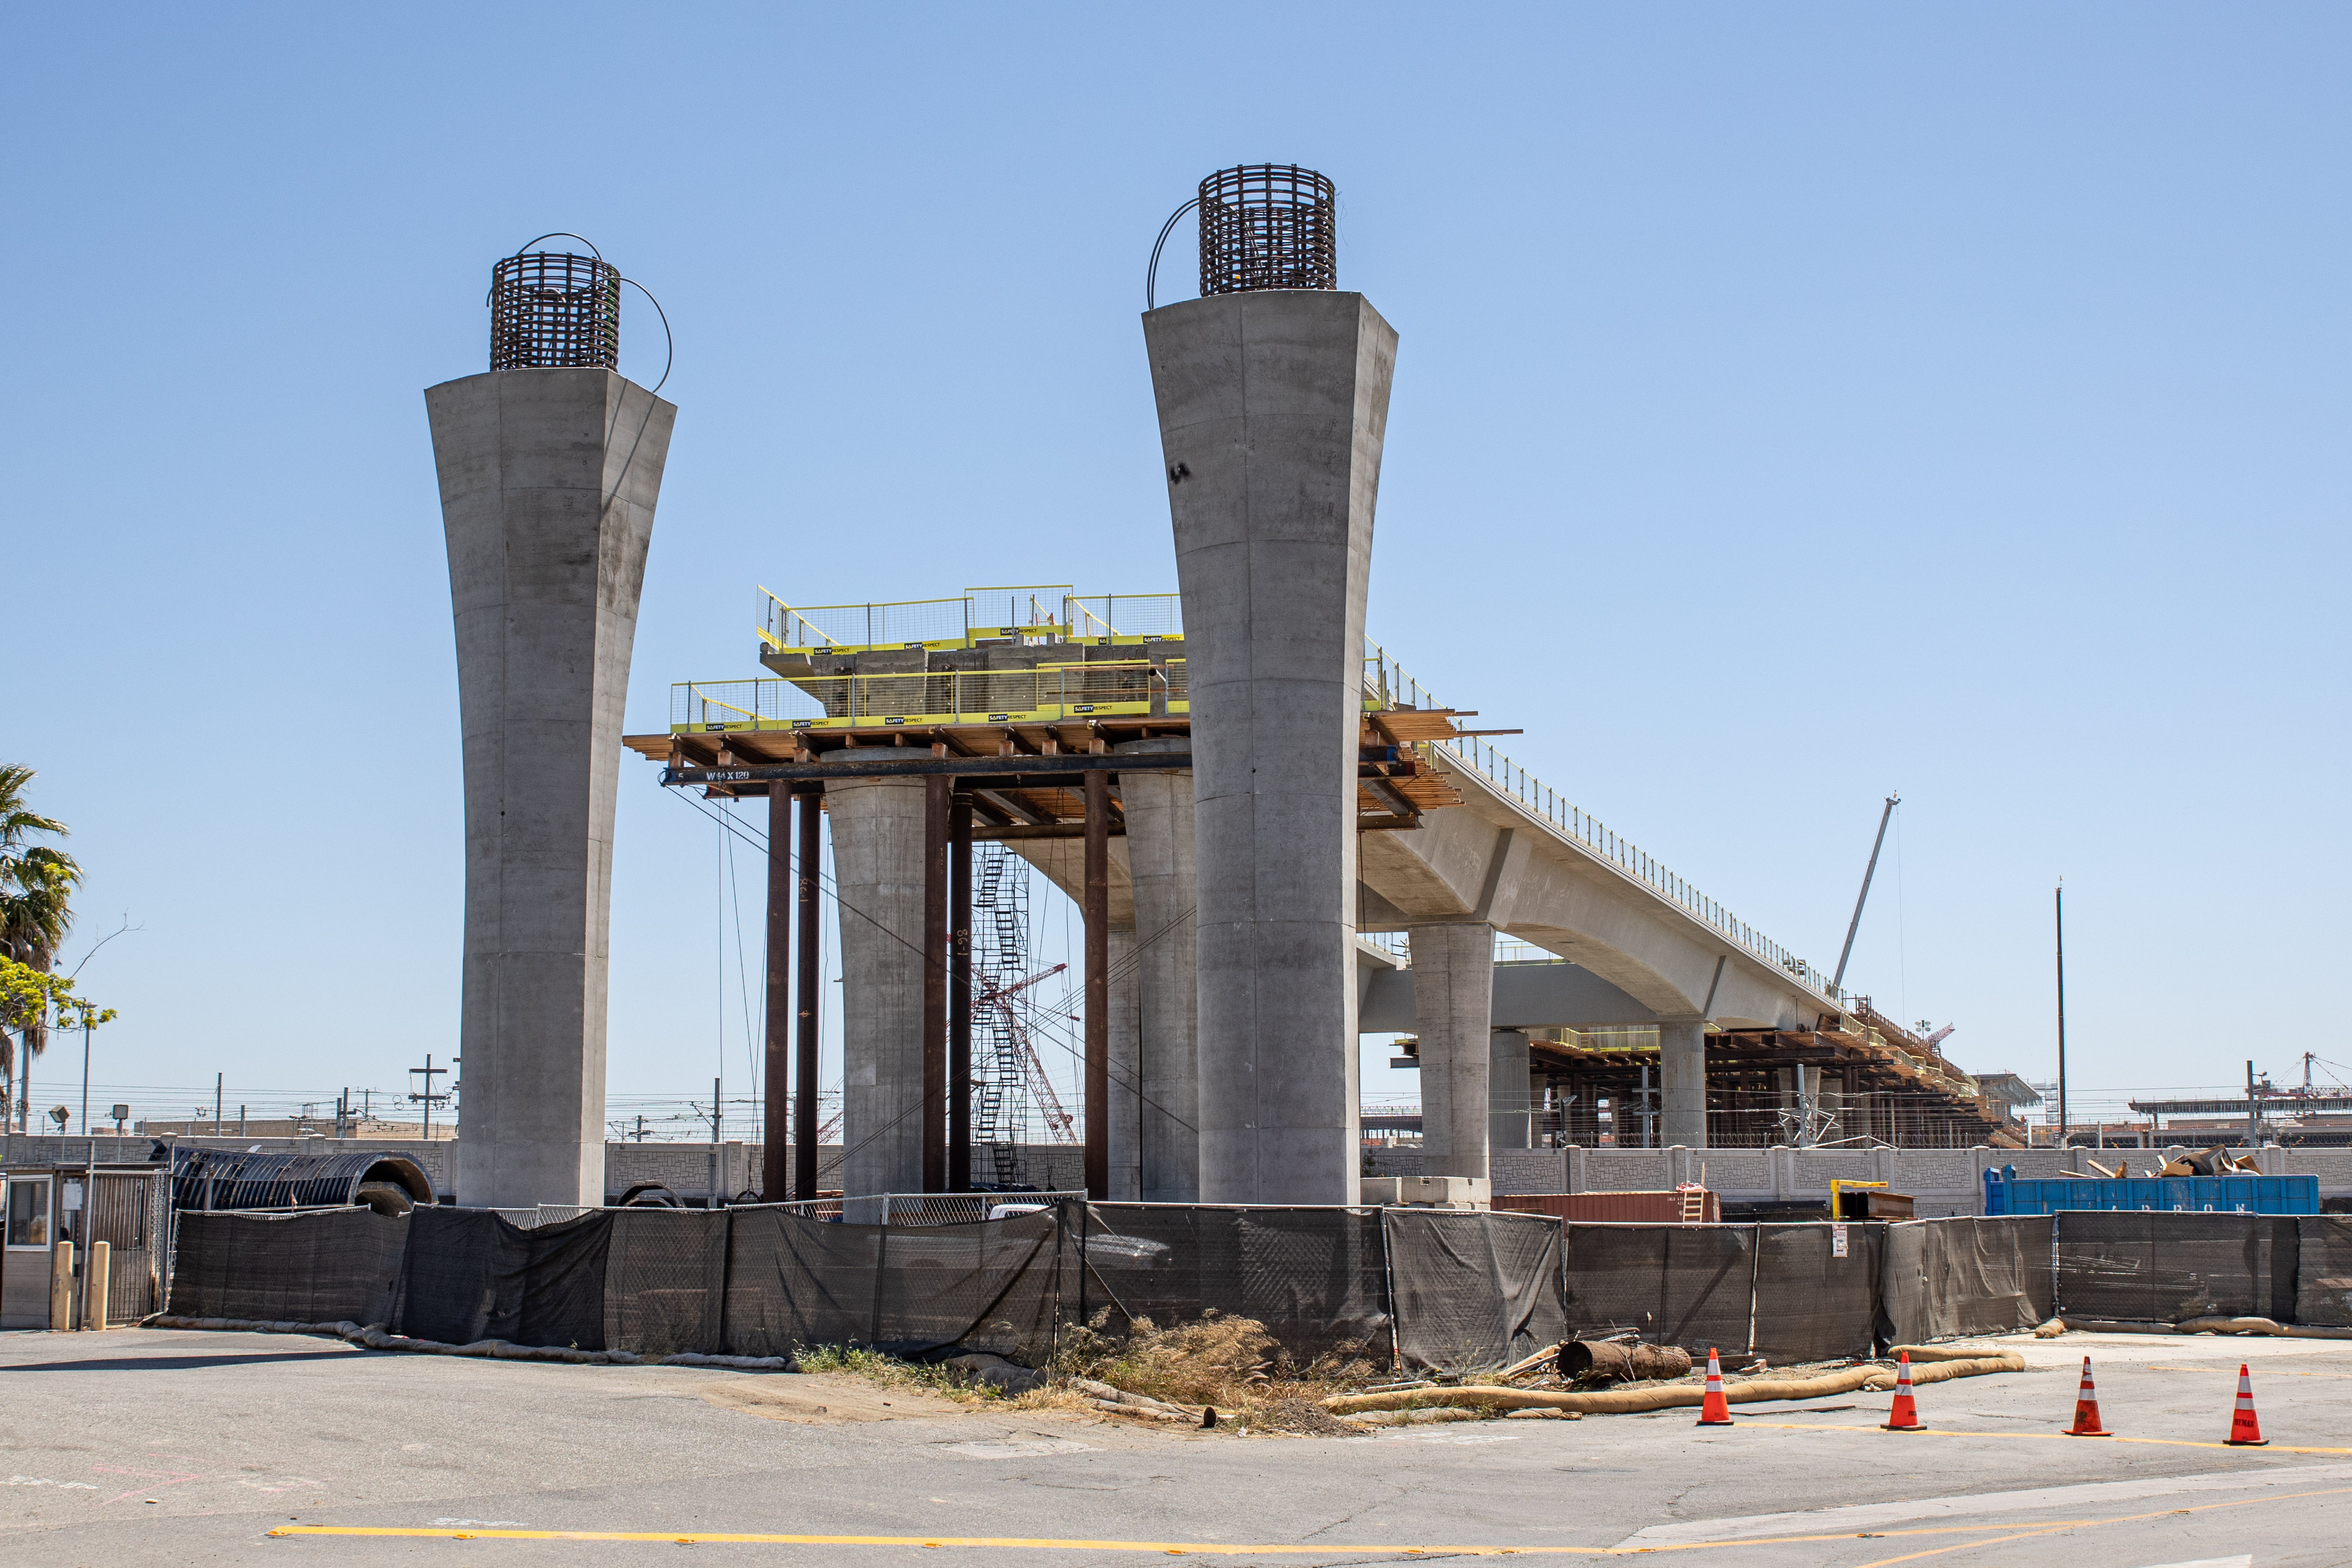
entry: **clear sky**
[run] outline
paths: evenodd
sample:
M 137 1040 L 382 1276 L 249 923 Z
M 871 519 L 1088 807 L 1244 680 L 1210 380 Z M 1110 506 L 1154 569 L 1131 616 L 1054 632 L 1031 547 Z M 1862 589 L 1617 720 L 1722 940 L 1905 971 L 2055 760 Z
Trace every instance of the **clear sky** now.
M 1153 234 L 1214 166 L 1296 160 L 1337 180 L 1341 284 L 1363 290 L 1402 333 L 1371 587 L 1371 632 L 1441 697 L 1528 733 L 1503 743 L 1535 773 L 1781 942 L 1833 963 L 1882 796 L 1906 798 L 1849 977 L 1895 1015 L 1949 1023 L 1964 1066 L 2052 1070 L 2051 888 L 2068 887 L 2070 1039 L 2078 1086 L 2209 1085 L 2352 1054 L 2329 1010 L 2346 924 L 2347 237 L 2352 12 L 2134 5 L 1570 5 L 18 7 L 0 58 L 6 496 L 0 503 L 0 753 L 39 768 L 37 805 L 68 820 L 90 877 L 68 963 L 127 915 L 136 928 L 89 961 L 85 985 L 123 1014 L 99 1039 L 96 1079 L 171 1110 L 225 1071 L 229 1100 L 373 1085 L 456 1047 L 461 870 L 457 698 L 443 542 L 421 388 L 485 368 L 489 264 L 542 230 L 579 230 L 659 296 L 677 331 L 677 426 L 636 639 L 630 728 L 661 728 L 671 680 L 751 673 L 753 584 L 803 602 L 926 596 L 1003 581 L 1171 590 L 1173 561 L 1139 314 Z M 625 763 L 615 871 L 611 1060 L 614 1095 L 688 1097 L 747 1059 L 716 828 Z M 631 294 L 622 368 L 659 376 L 661 329 Z M 79 1059 L 63 1047 L 44 1059 L 42 1104 Z M 1160 297 L 1190 291 L 1185 229 Z

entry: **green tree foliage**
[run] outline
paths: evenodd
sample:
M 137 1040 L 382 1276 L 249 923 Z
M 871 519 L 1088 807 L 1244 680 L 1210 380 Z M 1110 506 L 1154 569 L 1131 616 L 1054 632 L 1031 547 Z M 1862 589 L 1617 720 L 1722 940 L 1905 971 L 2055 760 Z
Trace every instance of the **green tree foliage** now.
M 48 973 L 72 922 L 71 899 L 84 874 L 70 854 L 35 838 L 61 838 L 69 833 L 64 823 L 33 810 L 27 796 L 36 771 L 25 765 L 0 763 L 0 962 L 8 984 L 0 994 L 0 1101 L 14 1105 L 19 1043 L 28 1059 L 45 1047 L 48 1028 L 104 1021 L 72 997 L 69 984 L 61 994 Z M 23 975 L 38 975 L 38 986 Z

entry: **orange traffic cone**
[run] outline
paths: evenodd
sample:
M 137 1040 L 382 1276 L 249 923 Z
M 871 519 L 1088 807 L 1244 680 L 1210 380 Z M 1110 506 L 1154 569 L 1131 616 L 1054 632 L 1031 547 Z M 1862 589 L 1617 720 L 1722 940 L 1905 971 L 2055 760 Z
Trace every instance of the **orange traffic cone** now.
M 2086 1355 L 2084 1362 L 2073 1426 L 2063 1435 L 2084 1436 L 2106 1436 L 2115 1435 L 2102 1427 L 2091 1368 L 2090 1358 Z
M 1925 1429 L 1918 1417 L 1914 1398 L 1911 1368 L 1906 1352 L 1901 1354 L 1898 1366 L 1897 1382 L 1888 1422 L 1883 1425 L 1883 1429 L 1893 1431 L 1916 1431 Z
M 2268 1440 L 2262 1436 L 2253 1405 L 2248 1365 L 2242 1363 L 2240 1379 L 2228 1446 L 2266 1446 Z
M 1704 1396 L 1696 1425 L 1732 1425 L 1723 1384 L 1717 1351 L 1711 1347 L 1709 1354 Z

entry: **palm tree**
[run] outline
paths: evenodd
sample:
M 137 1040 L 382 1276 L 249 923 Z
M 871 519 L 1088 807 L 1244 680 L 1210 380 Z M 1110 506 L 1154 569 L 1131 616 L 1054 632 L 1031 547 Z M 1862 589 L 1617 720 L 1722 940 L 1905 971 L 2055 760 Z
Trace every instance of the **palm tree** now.
M 33 811 L 26 802 L 27 788 L 37 773 L 23 764 L 0 764 L 0 952 L 45 973 L 50 971 L 56 954 L 72 923 L 71 896 L 84 874 L 71 856 L 52 847 L 26 842 L 34 834 L 64 837 L 69 831 L 64 823 Z M 5 1032 L 0 1030 L 0 1081 L 6 1081 L 13 1100 L 17 1061 Z M 37 1021 L 17 1028 L 28 1058 L 46 1047 L 46 1029 Z

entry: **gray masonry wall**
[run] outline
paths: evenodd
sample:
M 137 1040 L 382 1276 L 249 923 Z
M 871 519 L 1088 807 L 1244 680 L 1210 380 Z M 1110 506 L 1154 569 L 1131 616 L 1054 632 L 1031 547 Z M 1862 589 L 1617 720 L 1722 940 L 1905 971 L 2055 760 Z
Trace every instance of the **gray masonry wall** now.
M 1892 1190 L 1914 1195 L 1919 1217 L 1944 1217 L 1981 1213 L 1980 1172 L 2014 1163 L 2021 1178 L 2048 1178 L 2069 1167 L 2086 1175 L 2090 1159 L 2112 1170 L 2120 1160 L 2133 1175 L 2150 1175 L 2168 1158 L 2184 1151 L 1999 1150 L 1805 1150 L 1783 1149 L 1602 1149 L 1496 1150 L 1490 1155 L 1494 1190 L 1497 1194 L 1666 1190 L 1688 1180 L 1705 1184 L 1730 1202 L 1827 1202 L 1831 1179 L 1887 1182 Z M 2273 1146 L 2255 1155 L 2265 1174 L 2316 1174 L 2323 1198 L 2352 1199 L 2352 1149 L 2288 1149 Z M 1369 1151 L 1370 1175 L 1426 1174 L 1416 1149 Z
M 627 380 L 602 368 L 486 372 L 425 392 L 443 507 L 457 653 L 464 766 L 467 868 L 461 1024 L 463 1185 L 495 1206 L 593 1203 L 602 1196 L 611 859 L 623 712 L 643 574 L 676 408 Z
M 1353 951 L 1358 758 L 1364 609 L 1396 334 L 1358 293 L 1280 289 L 1202 298 L 1150 312 L 1142 319 L 1159 412 L 1186 635 L 1195 788 L 1201 1199 L 1213 1203 L 1343 1204 L 1358 1197 L 1358 1052 Z

